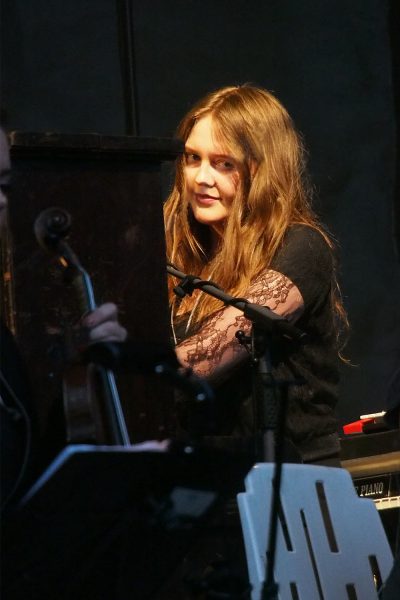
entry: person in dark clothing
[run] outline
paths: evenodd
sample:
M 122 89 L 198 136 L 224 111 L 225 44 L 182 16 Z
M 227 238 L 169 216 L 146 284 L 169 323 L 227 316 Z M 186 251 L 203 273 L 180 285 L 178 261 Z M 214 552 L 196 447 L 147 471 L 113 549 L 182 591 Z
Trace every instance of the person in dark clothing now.
M 339 333 L 348 325 L 337 281 L 333 240 L 310 207 L 311 194 L 305 173 L 304 152 L 300 138 L 288 113 L 278 100 L 266 90 L 248 85 L 221 88 L 201 99 L 182 119 L 177 133 L 186 146 L 183 156 L 178 160 L 175 183 L 165 205 L 167 260 L 180 271 L 215 283 L 227 293 L 268 308 L 306 334 L 305 344 L 294 344 L 284 338 L 268 340 L 272 366 L 272 381 L 304 382 L 288 386 L 288 407 L 285 430 L 285 461 L 340 466 L 338 427 L 335 411 L 338 395 Z M 250 337 L 252 324 L 237 307 L 229 306 L 198 289 L 181 298 L 173 290 L 182 282 L 173 277 L 168 281 L 172 332 L 179 361 L 212 383 L 215 393 L 210 430 L 203 426 L 203 443 L 235 452 L 254 452 L 256 462 L 266 457 L 255 452 L 262 429 L 259 416 L 267 403 L 260 380 L 253 381 L 253 369 L 248 350 L 237 338 L 238 330 Z M 227 598 L 248 598 L 249 590 L 241 529 L 235 501 L 228 501 L 218 518 L 204 533 L 187 557 L 175 581 L 187 581 L 193 592 L 212 598 L 225 592 Z M 178 400 L 179 435 L 194 437 L 204 424 L 196 406 Z
M 277 99 L 266 90 L 246 85 L 219 89 L 200 100 L 181 122 L 177 132 L 185 144 L 185 153 L 178 163 L 175 184 L 165 206 L 167 259 L 181 271 L 214 281 L 226 292 L 264 306 L 293 323 L 307 335 L 307 341 L 300 346 L 280 343 L 273 351 L 273 374 L 276 379 L 304 380 L 304 385 L 290 385 L 286 434 L 300 461 L 339 464 L 338 424 L 334 413 L 338 393 L 339 329 L 347 323 L 336 278 L 333 241 L 310 207 L 310 192 L 304 176 L 304 155 L 301 141 L 287 112 Z M 173 290 L 179 281 L 172 279 L 170 283 L 171 318 L 179 361 L 213 382 L 216 392 L 216 437 L 235 438 L 251 434 L 255 425 L 248 354 L 235 335 L 240 330 L 250 334 L 251 324 L 237 308 L 222 306 L 221 302 L 198 290 L 178 300 Z

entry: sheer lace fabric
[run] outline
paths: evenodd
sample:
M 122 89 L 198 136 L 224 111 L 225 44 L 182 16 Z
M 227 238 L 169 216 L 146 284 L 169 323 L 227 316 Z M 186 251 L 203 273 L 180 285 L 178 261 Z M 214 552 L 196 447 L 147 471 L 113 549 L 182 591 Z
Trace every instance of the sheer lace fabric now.
M 251 322 L 243 316 L 241 311 L 233 307 L 226 307 L 212 314 L 203 321 L 198 331 L 180 343 L 176 348 L 177 355 L 182 364 L 192 368 L 198 375 L 213 378 L 230 369 L 247 357 L 246 349 L 240 344 L 235 335 L 237 331 L 242 330 L 245 334 L 249 334 L 251 329 Z M 299 290 L 285 275 L 266 268 L 250 286 L 245 296 L 250 302 L 265 306 L 291 321 L 295 321 L 302 313 L 304 306 L 303 299 Z

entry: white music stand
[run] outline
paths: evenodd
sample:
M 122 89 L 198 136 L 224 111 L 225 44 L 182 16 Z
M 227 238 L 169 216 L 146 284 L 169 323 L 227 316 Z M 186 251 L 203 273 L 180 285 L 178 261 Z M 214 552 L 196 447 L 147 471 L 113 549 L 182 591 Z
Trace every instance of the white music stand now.
M 306 465 L 284 464 L 280 497 L 280 512 L 278 524 L 274 576 L 279 587 L 278 600 L 374 600 L 378 599 L 377 588 L 386 580 L 392 566 L 393 558 L 379 515 L 372 500 L 357 497 L 350 474 L 343 469 Z M 252 600 L 261 600 L 262 588 L 266 573 L 266 553 L 269 533 L 272 498 L 274 467 L 272 463 L 261 463 L 254 466 L 245 480 L 246 492 L 237 494 L 252 592 Z

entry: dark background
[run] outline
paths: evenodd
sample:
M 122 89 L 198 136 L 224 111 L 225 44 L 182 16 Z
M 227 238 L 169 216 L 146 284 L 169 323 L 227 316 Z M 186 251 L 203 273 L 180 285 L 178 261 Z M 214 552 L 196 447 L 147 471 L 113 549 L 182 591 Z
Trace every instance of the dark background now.
M 342 289 L 352 328 L 346 354 L 354 366 L 343 366 L 341 395 L 338 413 L 341 423 L 358 418 L 359 414 L 383 410 L 389 380 L 400 360 L 399 206 L 396 196 L 399 96 L 399 38 L 395 23 L 399 12 L 397 1 L 381 0 L 161 0 L 143 1 L 79 0 L 1 0 L 2 66 L 1 70 L 2 120 L 8 130 L 74 133 L 131 134 L 143 136 L 172 136 L 178 121 L 193 102 L 209 90 L 225 85 L 251 82 L 273 91 L 289 110 L 303 135 L 310 153 L 310 168 L 317 192 L 315 207 L 339 243 Z M 165 195 L 170 178 L 165 174 Z

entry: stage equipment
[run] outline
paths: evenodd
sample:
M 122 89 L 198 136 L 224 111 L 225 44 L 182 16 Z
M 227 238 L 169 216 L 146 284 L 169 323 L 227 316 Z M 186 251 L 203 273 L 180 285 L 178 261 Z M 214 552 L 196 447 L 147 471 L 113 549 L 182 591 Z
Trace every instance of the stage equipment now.
M 341 464 L 352 476 L 355 488 L 359 496 L 371 499 L 378 510 L 388 538 L 394 553 L 400 552 L 400 429 L 394 429 L 375 433 L 358 434 L 342 437 L 341 442 Z
M 62 598 L 66 600 L 124 600 L 131 597 L 138 600 L 158 597 L 158 592 L 169 580 L 213 512 L 223 505 L 242 485 L 243 480 L 251 465 L 249 460 L 220 451 L 175 444 L 149 442 L 128 447 L 115 446 L 69 445 L 61 452 L 23 497 L 16 511 L 2 531 L 4 549 L 2 590 L 6 598 Z
M 371 500 L 357 498 L 350 476 L 344 469 L 306 465 L 284 464 L 279 509 L 276 557 L 274 573 L 279 589 L 275 597 L 279 600 L 335 600 L 347 598 L 358 598 L 364 600 L 377 600 L 379 589 L 388 576 L 393 562 L 392 554 L 378 514 Z M 274 470 L 272 464 L 256 464 L 246 478 L 246 492 L 238 495 L 239 506 L 244 535 L 252 588 L 252 600 L 270 598 L 264 585 L 264 575 L 269 561 L 266 545 L 270 523 L 267 507 L 272 507 L 274 490 Z

